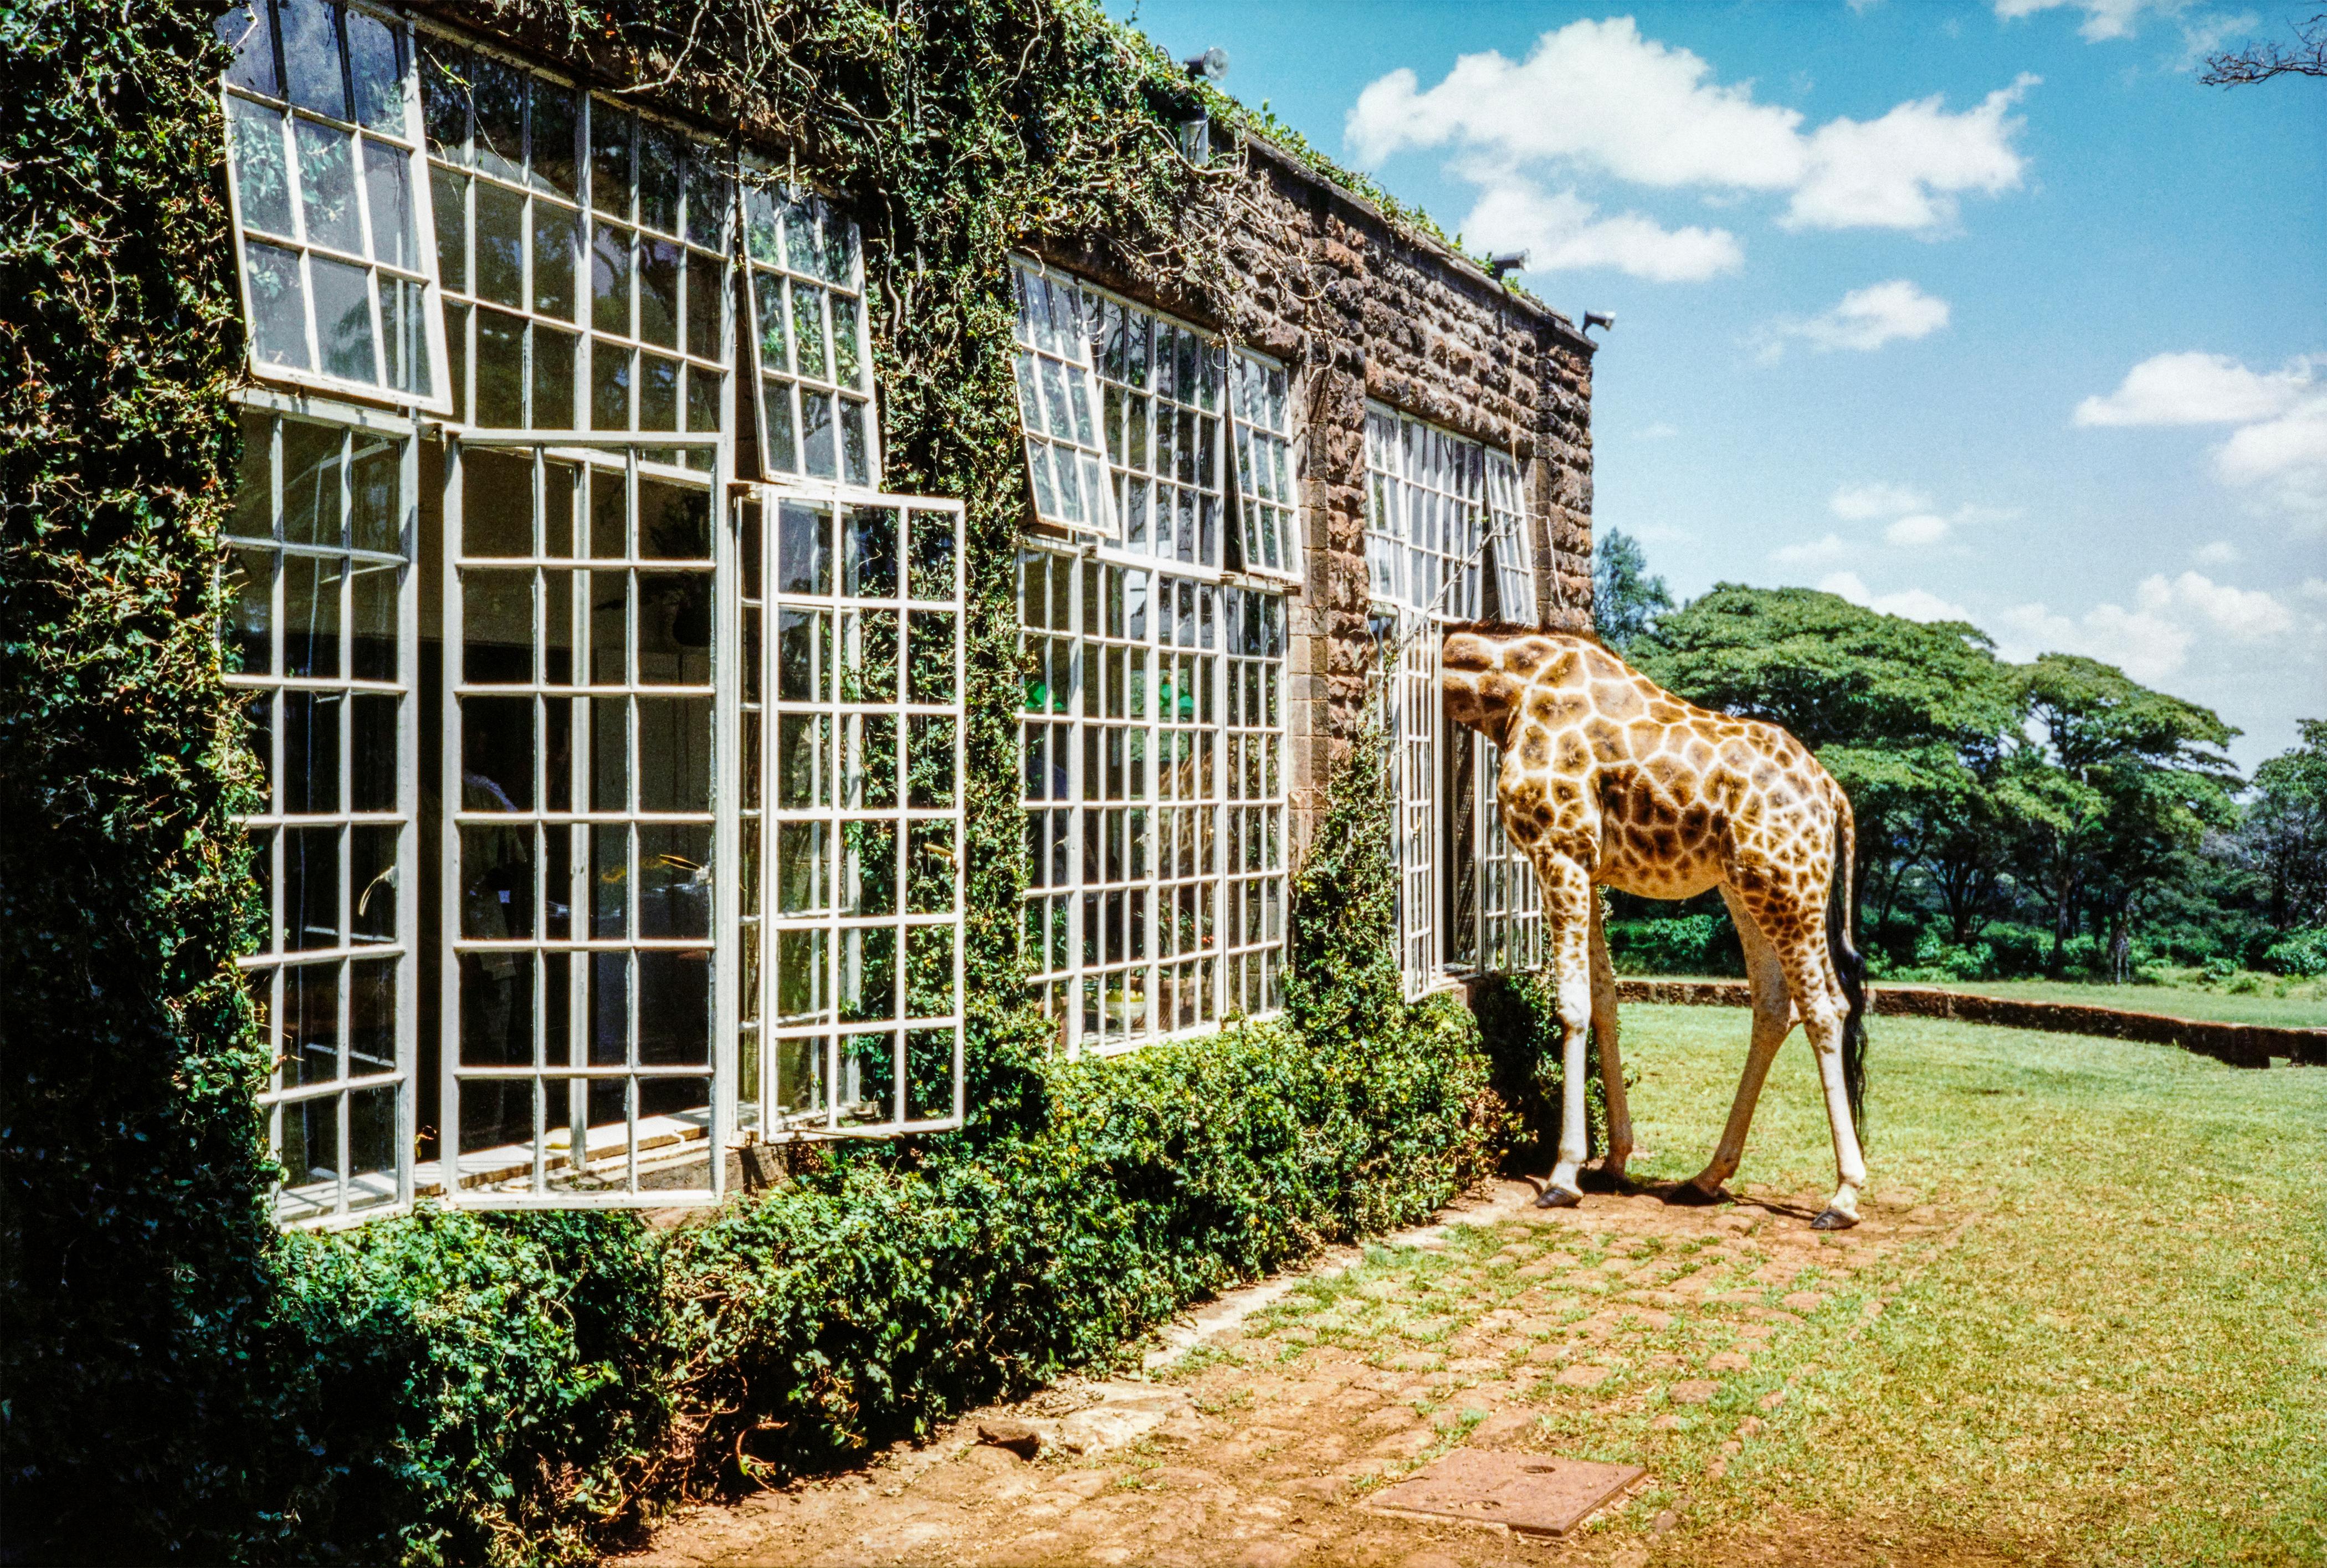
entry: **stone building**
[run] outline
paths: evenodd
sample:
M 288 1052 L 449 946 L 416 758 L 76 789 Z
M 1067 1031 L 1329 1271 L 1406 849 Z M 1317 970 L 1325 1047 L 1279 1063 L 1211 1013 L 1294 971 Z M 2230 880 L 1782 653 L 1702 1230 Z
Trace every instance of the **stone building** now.
M 286 1223 L 343 1223 L 433 1195 L 478 1206 L 666 1204 L 715 1198 L 738 1143 L 945 1129 L 962 1117 L 966 570 L 962 499 L 890 493 L 872 342 L 883 331 L 852 213 L 796 154 L 588 81 L 586 64 L 469 15 L 252 0 L 220 23 L 239 51 L 222 85 L 251 366 L 230 553 L 235 646 L 268 763 L 269 807 L 248 820 L 276 918 L 247 971 L 266 1006 L 280 1065 L 267 1097 Z M 1218 123 L 1202 135 L 1238 185 L 1224 311 L 1142 286 L 1099 236 L 1030 236 L 1012 260 L 1024 463 L 1017 575 L 1025 660 L 1019 761 L 1028 873 L 1019 927 L 1034 991 L 1068 1052 L 1128 1050 L 1276 1009 L 1290 877 L 1371 699 L 1385 707 L 1397 788 L 1401 963 L 1410 994 L 1535 961 L 1540 925 L 1531 873 L 1500 839 L 1488 744 L 1442 722 L 1433 624 L 1477 617 L 1589 628 L 1591 343 L 1573 324 L 1303 158 Z

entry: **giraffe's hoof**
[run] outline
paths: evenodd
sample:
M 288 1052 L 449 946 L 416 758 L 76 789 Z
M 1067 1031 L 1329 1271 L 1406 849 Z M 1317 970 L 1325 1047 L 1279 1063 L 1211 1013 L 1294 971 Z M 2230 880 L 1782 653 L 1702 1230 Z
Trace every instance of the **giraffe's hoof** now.
M 1860 1221 L 1857 1216 L 1845 1213 L 1830 1206 L 1815 1217 L 1811 1223 L 1811 1229 L 1818 1231 L 1831 1231 L 1846 1229 L 1855 1227 Z
M 1718 1205 L 1731 1200 L 1727 1195 L 1717 1188 L 1710 1190 L 1692 1181 L 1678 1185 L 1665 1195 L 1665 1201 L 1671 1205 L 1696 1207 Z
M 1581 1192 L 1556 1187 L 1547 1187 L 1535 1202 L 1535 1207 L 1541 1209 L 1570 1208 L 1578 1206 L 1582 1199 Z

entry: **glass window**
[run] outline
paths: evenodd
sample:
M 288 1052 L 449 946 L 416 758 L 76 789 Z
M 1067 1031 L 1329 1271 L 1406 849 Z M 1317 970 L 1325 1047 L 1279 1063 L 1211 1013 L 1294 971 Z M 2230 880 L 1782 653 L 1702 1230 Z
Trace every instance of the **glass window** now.
M 1022 698 L 1022 800 L 1025 810 L 1028 882 L 1022 931 L 1036 992 L 1070 1051 L 1120 1049 L 1280 1005 L 1285 910 L 1284 735 L 1285 603 L 1277 594 L 1030 548 L 1020 558 L 1021 642 L 1029 670 Z
M 481 429 L 714 434 L 723 430 L 731 328 L 729 276 L 734 248 L 734 184 L 728 155 L 622 106 L 434 34 L 422 34 L 420 83 L 428 140 L 430 191 L 444 287 L 455 417 Z M 715 460 L 707 447 L 660 448 L 640 442 L 644 461 L 710 471 Z
M 880 476 L 877 418 L 871 399 L 873 373 L 858 229 L 855 222 L 824 200 L 755 170 L 744 191 L 744 229 L 751 288 L 751 329 L 756 359 L 762 471 L 766 475 L 827 481 L 861 488 L 877 485 Z
M 1094 293 L 1092 309 L 1098 324 L 1104 427 L 1115 507 L 1125 549 L 1161 560 L 1214 569 L 1234 562 L 1224 555 L 1223 510 L 1229 484 L 1220 444 L 1225 425 L 1227 357 L 1218 341 L 1197 330 L 1133 304 Z
M 743 690 L 743 994 L 739 1010 L 739 1125 L 766 1137 L 876 1135 L 959 1126 L 962 1116 L 964 566 L 960 503 L 874 494 L 808 496 L 770 489 L 741 508 L 743 641 L 752 667 Z
M 262 1099 L 272 1152 L 283 1170 L 275 1209 L 284 1224 L 329 1223 L 411 1200 L 410 1034 L 413 994 L 411 758 L 407 717 L 414 661 L 408 636 L 410 495 L 407 437 L 243 410 L 243 458 L 225 548 L 229 685 L 244 695 L 263 779 L 257 808 L 246 817 L 266 922 L 242 966 L 261 1015 L 272 1060 Z
M 1286 374 L 1281 368 L 1248 352 L 1238 352 L 1229 363 L 1230 395 L 1234 423 L 1235 459 L 1243 567 L 1249 572 L 1291 578 L 1299 576 L 1298 505 L 1292 453 L 1292 421 Z
M 1531 625 L 1536 621 L 1531 558 L 1522 512 L 1517 467 L 1509 457 L 1378 406 L 1372 406 L 1366 419 L 1369 478 L 1368 555 L 1374 598 L 1444 620 L 1500 619 Z M 1493 570 L 1482 574 L 1481 563 L 1491 559 Z
M 1107 453 L 1101 446 L 1092 339 L 1098 301 L 1072 279 L 1020 257 L 1012 264 L 1016 303 L 1015 369 L 1035 516 L 1046 524 L 1111 539 L 1120 537 L 1109 497 Z
M 570 462 L 529 445 L 504 448 L 458 444 L 448 473 L 444 665 L 452 706 L 444 746 L 444 913 L 443 1125 L 455 1139 L 449 1199 L 484 1207 L 551 1200 L 700 1201 L 720 1186 L 703 1153 L 715 1130 L 717 831 L 714 782 L 716 723 L 714 491 L 706 479 L 650 471 L 633 449 Z M 703 1171 L 700 1181 L 658 1176 L 683 1162 Z
M 444 334 L 430 212 L 418 197 L 423 182 L 412 31 L 404 21 L 332 0 L 244 0 L 217 18 L 216 31 L 235 51 L 222 81 L 232 206 L 252 374 L 264 378 L 357 393 L 441 414 L 446 412 Z
M 1442 968 L 1441 908 L 1440 733 L 1445 723 L 1439 682 L 1439 638 L 1436 624 L 1408 611 L 1397 618 L 1399 632 L 1390 698 L 1391 763 L 1395 775 L 1399 891 L 1397 914 L 1400 974 L 1409 1000 L 1437 984 Z

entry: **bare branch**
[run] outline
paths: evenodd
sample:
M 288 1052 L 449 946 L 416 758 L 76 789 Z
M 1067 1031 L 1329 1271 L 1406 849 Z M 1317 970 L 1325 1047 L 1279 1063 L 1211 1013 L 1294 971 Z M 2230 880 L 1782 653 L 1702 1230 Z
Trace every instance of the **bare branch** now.
M 2199 79 L 2201 85 L 2219 86 L 2251 85 L 2282 75 L 2299 75 L 2327 79 L 2327 10 L 2314 14 L 2307 22 L 2293 26 L 2296 45 L 2291 50 L 2276 43 L 2257 44 L 2241 51 L 2212 54 Z

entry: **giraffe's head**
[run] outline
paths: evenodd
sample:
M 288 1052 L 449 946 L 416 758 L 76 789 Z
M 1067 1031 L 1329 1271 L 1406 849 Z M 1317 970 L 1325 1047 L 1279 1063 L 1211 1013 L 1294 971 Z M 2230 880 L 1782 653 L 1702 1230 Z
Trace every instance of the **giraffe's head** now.
M 1441 663 L 1448 715 L 1456 723 L 1475 728 L 1500 745 L 1507 745 L 1509 723 L 1528 681 L 1558 648 L 1551 636 L 1537 629 L 1508 622 L 1477 621 L 1454 623 L 1444 628 Z

